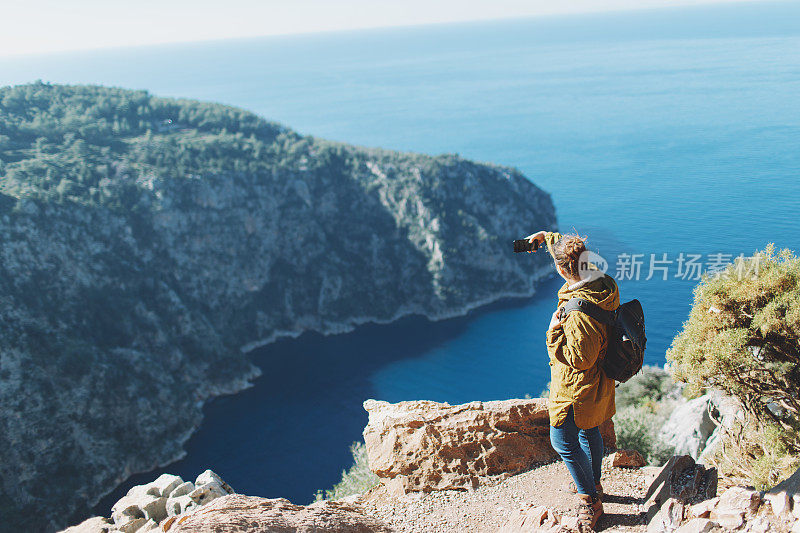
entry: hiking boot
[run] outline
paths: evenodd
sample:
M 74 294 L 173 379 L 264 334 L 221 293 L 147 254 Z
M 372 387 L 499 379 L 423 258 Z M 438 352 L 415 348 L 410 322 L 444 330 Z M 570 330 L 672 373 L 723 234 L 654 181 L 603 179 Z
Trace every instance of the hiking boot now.
M 579 494 L 578 496 L 580 504 L 577 513 L 578 523 L 580 531 L 594 531 L 598 520 L 603 513 L 603 507 L 600 498 Z
M 597 494 L 597 496 L 601 499 L 603 498 L 604 494 L 603 488 L 601 483 L 597 483 L 595 486 Z M 577 494 L 577 490 L 576 486 L 574 482 L 570 482 L 569 486 L 569 490 L 573 493 Z

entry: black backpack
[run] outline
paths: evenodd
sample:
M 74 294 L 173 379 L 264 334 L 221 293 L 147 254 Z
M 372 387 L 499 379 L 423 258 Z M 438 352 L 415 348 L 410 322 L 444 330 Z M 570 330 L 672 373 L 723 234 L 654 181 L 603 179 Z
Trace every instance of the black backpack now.
M 612 311 L 605 310 L 588 300 L 577 298 L 572 298 L 561 307 L 560 317 L 565 318 L 571 311 L 579 311 L 608 326 L 608 344 L 606 354 L 600 366 L 608 377 L 622 383 L 628 380 L 642 369 L 646 341 L 643 310 L 639 301 L 635 299 L 620 305 L 616 310 Z

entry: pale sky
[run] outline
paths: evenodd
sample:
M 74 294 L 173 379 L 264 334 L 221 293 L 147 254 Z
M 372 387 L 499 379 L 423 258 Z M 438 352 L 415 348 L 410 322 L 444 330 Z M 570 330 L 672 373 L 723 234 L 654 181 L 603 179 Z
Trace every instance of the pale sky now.
M 100 48 L 326 31 L 543 15 L 593 12 L 728 2 L 738 0 L 215 0 L 0 0 L 0 56 Z

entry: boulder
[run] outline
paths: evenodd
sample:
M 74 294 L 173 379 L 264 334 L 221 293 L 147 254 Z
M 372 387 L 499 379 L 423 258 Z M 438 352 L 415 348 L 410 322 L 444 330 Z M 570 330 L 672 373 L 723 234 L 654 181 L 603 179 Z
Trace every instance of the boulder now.
M 144 513 L 141 509 L 154 500 L 158 498 L 151 493 L 149 485 L 137 485 L 130 488 L 125 496 L 119 499 L 112 507 L 112 513 L 111 518 L 114 523 L 118 525 L 127 523 L 134 519 L 144 518 Z
M 734 486 L 728 489 L 721 495 L 717 503 L 710 513 L 710 519 L 718 523 L 724 528 L 729 529 L 736 529 L 744 525 L 746 519 L 753 516 L 758 509 L 761 503 L 760 495 L 757 491 L 743 487 Z
M 195 488 L 194 483 L 190 482 L 184 482 L 172 490 L 173 491 L 167 495 L 171 498 L 176 497 L 190 494 Z
M 67 528 L 59 533 L 109 533 L 114 527 L 113 522 L 107 518 L 98 516 L 86 520 L 77 525 Z
M 729 488 L 721 495 L 717 504 L 716 509 L 724 508 L 728 507 L 746 512 L 750 514 L 754 513 L 759 507 L 761 503 L 760 494 L 755 490 L 744 487 L 736 486 Z
M 146 493 L 158 497 L 168 497 L 174 488 L 182 484 L 183 480 L 178 476 L 164 473 L 154 481 L 145 485 L 146 489 Z
M 388 533 L 392 531 L 387 525 L 375 518 L 364 514 L 360 507 L 342 502 L 324 500 L 307 506 L 295 505 L 285 499 L 271 499 L 233 494 L 219 498 L 188 515 L 172 522 L 167 529 L 171 533 L 208 533 L 226 531 L 244 531 L 261 532 L 274 531 L 282 533 L 306 532 L 323 533 Z
M 716 429 L 716 425 L 710 415 L 709 411 L 717 415 L 716 407 L 712 401 L 712 393 L 687 401 L 675 408 L 659 433 L 659 440 L 669 446 L 674 448 L 674 453 L 678 455 L 688 454 L 694 459 L 698 459 L 708 439 Z
M 153 520 L 157 523 L 167 517 L 166 505 L 168 500 L 167 496 L 154 499 L 146 504 L 141 509 L 145 518 L 149 520 Z
M 188 496 L 198 505 L 204 505 L 214 500 L 215 499 L 228 494 L 221 484 L 215 481 L 214 481 L 198 486 Z
M 134 533 L 140 530 L 148 521 L 144 518 L 135 518 L 121 524 L 115 524 L 114 532 L 127 533 Z
M 694 504 L 715 497 L 718 483 L 717 471 L 713 468 L 707 469 L 702 465 L 698 464 L 688 455 L 673 456 L 661 469 L 651 483 L 644 497 L 645 501 L 644 508 L 648 522 L 652 520 L 670 498 L 686 504 Z
M 533 399 L 478 402 L 452 406 L 448 404 L 429 401 L 410 401 L 393 404 L 369 399 L 363 404 L 369 415 L 369 421 L 363 433 L 370 467 L 393 494 L 402 494 L 412 491 L 422 491 L 476 488 L 483 476 L 512 475 L 528 470 L 537 463 L 546 462 L 559 458 L 549 442 L 549 418 L 546 399 Z M 608 421 L 600 427 L 606 447 L 615 447 L 616 440 L 612 422 Z
M 111 519 L 116 524 L 125 523 L 136 518 L 144 518 L 144 514 L 141 508 L 152 500 L 153 496 L 146 496 L 139 498 L 131 496 L 125 496 L 116 502 L 112 508 L 112 514 Z
M 228 494 L 232 494 L 235 492 L 230 485 L 223 481 L 221 477 L 211 470 L 209 469 L 198 475 L 195 481 L 195 486 L 200 487 L 212 483 L 218 483 L 224 490 Z
M 635 468 L 639 468 L 646 465 L 646 462 L 643 456 L 636 450 L 619 450 L 610 455 L 610 460 L 613 467 Z
M 152 531 L 157 530 L 160 523 L 172 517 L 183 514 L 227 494 L 232 493 L 233 489 L 211 470 L 207 470 L 198 476 L 195 483 L 185 482 L 178 476 L 164 473 L 151 483 L 131 487 L 125 496 L 113 504 L 111 519 L 95 517 L 69 529 L 69 533 L 104 533 L 108 531 L 117 531 L 125 533 Z
M 646 533 L 670 533 L 679 528 L 684 517 L 685 505 L 683 502 L 674 498 L 670 498 L 663 503 L 647 525 Z
M 791 499 L 788 493 L 780 491 L 782 492 L 768 492 L 764 494 L 763 499 L 770 504 L 773 514 L 777 517 L 784 517 L 788 518 L 791 514 Z
M 762 514 L 751 519 L 748 519 L 745 526 L 747 533 L 765 533 L 781 531 L 783 528 L 779 527 L 778 523 L 773 523 L 767 515 Z
M 690 506 L 687 514 L 689 518 L 709 518 L 711 511 L 716 505 L 719 499 L 720 498 L 716 497 Z
M 170 517 L 182 514 L 198 506 L 197 503 L 192 499 L 190 495 L 181 495 L 183 496 L 172 497 L 168 498 L 166 505 L 167 516 Z
M 718 530 L 731 531 L 737 530 L 749 533 L 789 532 L 800 533 L 800 526 L 794 525 L 800 523 L 791 512 L 792 501 L 785 492 L 775 492 L 770 500 L 769 493 L 763 494 L 749 487 L 735 486 L 729 488 L 720 496 L 684 508 L 683 516 L 687 521 L 675 529 L 675 533 L 705 533 Z M 648 531 L 670 532 L 677 516 L 672 501 L 680 501 L 673 498 L 663 504 L 648 525 Z M 770 502 L 769 506 L 763 505 L 765 501 Z M 791 528 L 798 528 L 796 532 Z
M 724 509 L 712 511 L 710 518 L 714 520 L 726 529 L 737 529 L 744 525 L 745 522 L 744 511 L 728 508 Z

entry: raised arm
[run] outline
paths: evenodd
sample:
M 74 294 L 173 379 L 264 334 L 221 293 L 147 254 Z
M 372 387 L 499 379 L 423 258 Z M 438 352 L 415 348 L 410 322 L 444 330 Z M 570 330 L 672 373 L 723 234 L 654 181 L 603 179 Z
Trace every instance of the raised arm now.
M 563 236 L 557 232 L 550 232 L 543 230 L 530 235 L 525 239 L 531 242 L 537 241 L 540 245 L 544 243 L 547 247 L 547 248 L 552 257 L 553 255 L 553 245 Z

